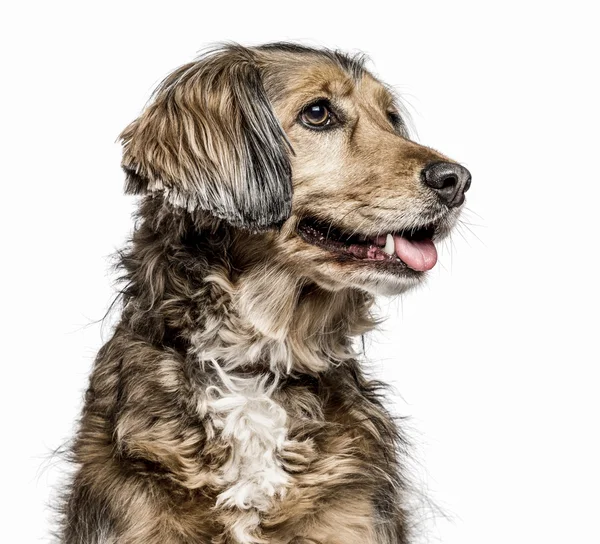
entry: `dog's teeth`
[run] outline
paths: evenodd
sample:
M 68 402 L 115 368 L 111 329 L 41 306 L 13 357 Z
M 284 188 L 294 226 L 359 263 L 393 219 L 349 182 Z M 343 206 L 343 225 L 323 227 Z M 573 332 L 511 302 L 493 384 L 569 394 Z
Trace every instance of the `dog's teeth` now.
M 384 246 L 383 251 L 389 255 L 393 255 L 395 251 L 395 248 L 394 239 L 392 235 L 388 233 L 386 239 L 385 248 Z

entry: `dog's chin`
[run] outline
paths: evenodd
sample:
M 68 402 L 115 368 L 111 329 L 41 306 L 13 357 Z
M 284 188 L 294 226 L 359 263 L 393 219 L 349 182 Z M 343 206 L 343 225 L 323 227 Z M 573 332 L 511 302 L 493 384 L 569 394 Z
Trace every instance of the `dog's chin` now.
M 392 296 L 401 294 L 421 284 L 427 277 L 427 273 L 413 271 L 405 273 L 392 272 L 388 270 L 361 266 L 354 266 L 349 263 L 342 264 L 331 262 L 327 264 L 323 263 L 311 268 L 307 275 L 318 285 L 322 288 L 329 291 L 340 291 L 346 289 L 359 289 L 374 295 Z
M 371 294 L 376 295 L 392 296 L 401 294 L 421 284 L 426 278 L 426 273 L 422 272 L 411 274 L 404 274 L 400 275 L 394 274 L 384 271 L 372 271 L 367 273 L 360 271 L 359 273 L 351 275 L 352 279 L 352 286 L 359 288 Z

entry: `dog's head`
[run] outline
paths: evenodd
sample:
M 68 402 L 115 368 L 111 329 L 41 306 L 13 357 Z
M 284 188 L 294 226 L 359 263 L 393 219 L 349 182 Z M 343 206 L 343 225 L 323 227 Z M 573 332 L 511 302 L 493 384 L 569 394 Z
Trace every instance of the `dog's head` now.
M 126 191 L 136 193 L 162 193 L 171 204 L 206 213 L 263 238 L 272 258 L 292 264 L 297 272 L 330 290 L 357 286 L 371 292 L 398 293 L 419 282 L 438 260 L 434 242 L 446 235 L 455 223 L 471 181 L 469 171 L 439 153 L 410 141 L 400 109 L 391 91 L 364 68 L 361 59 L 326 50 L 318 50 L 287 44 L 275 44 L 254 48 L 228 46 L 176 70 L 159 86 L 149 107 L 121 134 L 124 147 L 123 166 L 127 175 Z

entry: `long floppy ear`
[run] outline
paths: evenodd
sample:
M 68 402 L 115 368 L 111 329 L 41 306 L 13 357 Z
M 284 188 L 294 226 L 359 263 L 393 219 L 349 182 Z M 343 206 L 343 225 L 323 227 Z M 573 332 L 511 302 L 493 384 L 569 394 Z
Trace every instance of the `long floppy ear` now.
M 194 62 L 181 67 L 166 78 L 154 93 L 153 99 L 139 118 L 128 126 L 120 136 L 123 146 L 122 166 L 126 173 L 126 193 L 164 192 L 167 200 L 190 209 L 201 209 L 236 226 L 258 230 L 279 224 L 290 216 L 292 195 L 291 168 L 288 153 L 292 150 L 272 109 L 262 83 L 261 74 L 251 51 L 245 48 L 232 46 L 212 53 Z

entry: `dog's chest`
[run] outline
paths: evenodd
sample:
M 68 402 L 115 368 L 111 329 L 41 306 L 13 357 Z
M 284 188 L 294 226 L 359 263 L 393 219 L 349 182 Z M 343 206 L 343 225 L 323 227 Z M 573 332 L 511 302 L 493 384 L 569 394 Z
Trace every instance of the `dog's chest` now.
M 217 438 L 228 446 L 229 454 L 219 471 L 222 489 L 217 498 L 217 505 L 245 510 L 254 509 L 264 513 L 270 509 L 275 499 L 284 495 L 290 481 L 289 476 L 282 466 L 280 455 L 287 438 L 287 415 L 285 409 L 272 398 L 273 386 L 269 387 L 266 376 L 246 377 L 230 376 L 218 368 L 219 383 L 211 386 L 207 390 L 207 414 L 216 432 Z
M 360 426 L 348 424 L 349 413 L 339 414 L 339 410 L 325 407 L 326 401 L 310 386 L 283 386 L 267 376 L 244 376 L 234 373 L 228 373 L 215 364 L 216 378 L 206 391 L 206 415 L 215 432 L 214 439 L 226 447 L 227 454 L 217 472 L 219 486 L 216 502 L 218 510 L 235 521 L 231 526 L 234 539 L 241 544 L 249 544 L 260 541 L 257 535 L 263 534 L 262 522 L 269 520 L 270 525 L 285 512 L 286 516 L 302 519 L 317 514 L 311 510 L 315 501 L 336 502 L 336 496 L 345 496 L 340 487 L 345 481 L 355 483 L 364 479 L 364 493 L 346 496 L 346 501 L 361 499 L 360 533 L 370 522 L 372 513 L 368 506 L 373 489 L 364 459 L 356 455 L 356 447 L 362 442 Z M 295 531 L 299 528 L 289 526 L 285 531 Z M 272 541 L 277 541 L 276 535 L 272 535 Z M 332 421 L 331 412 L 337 414 Z

